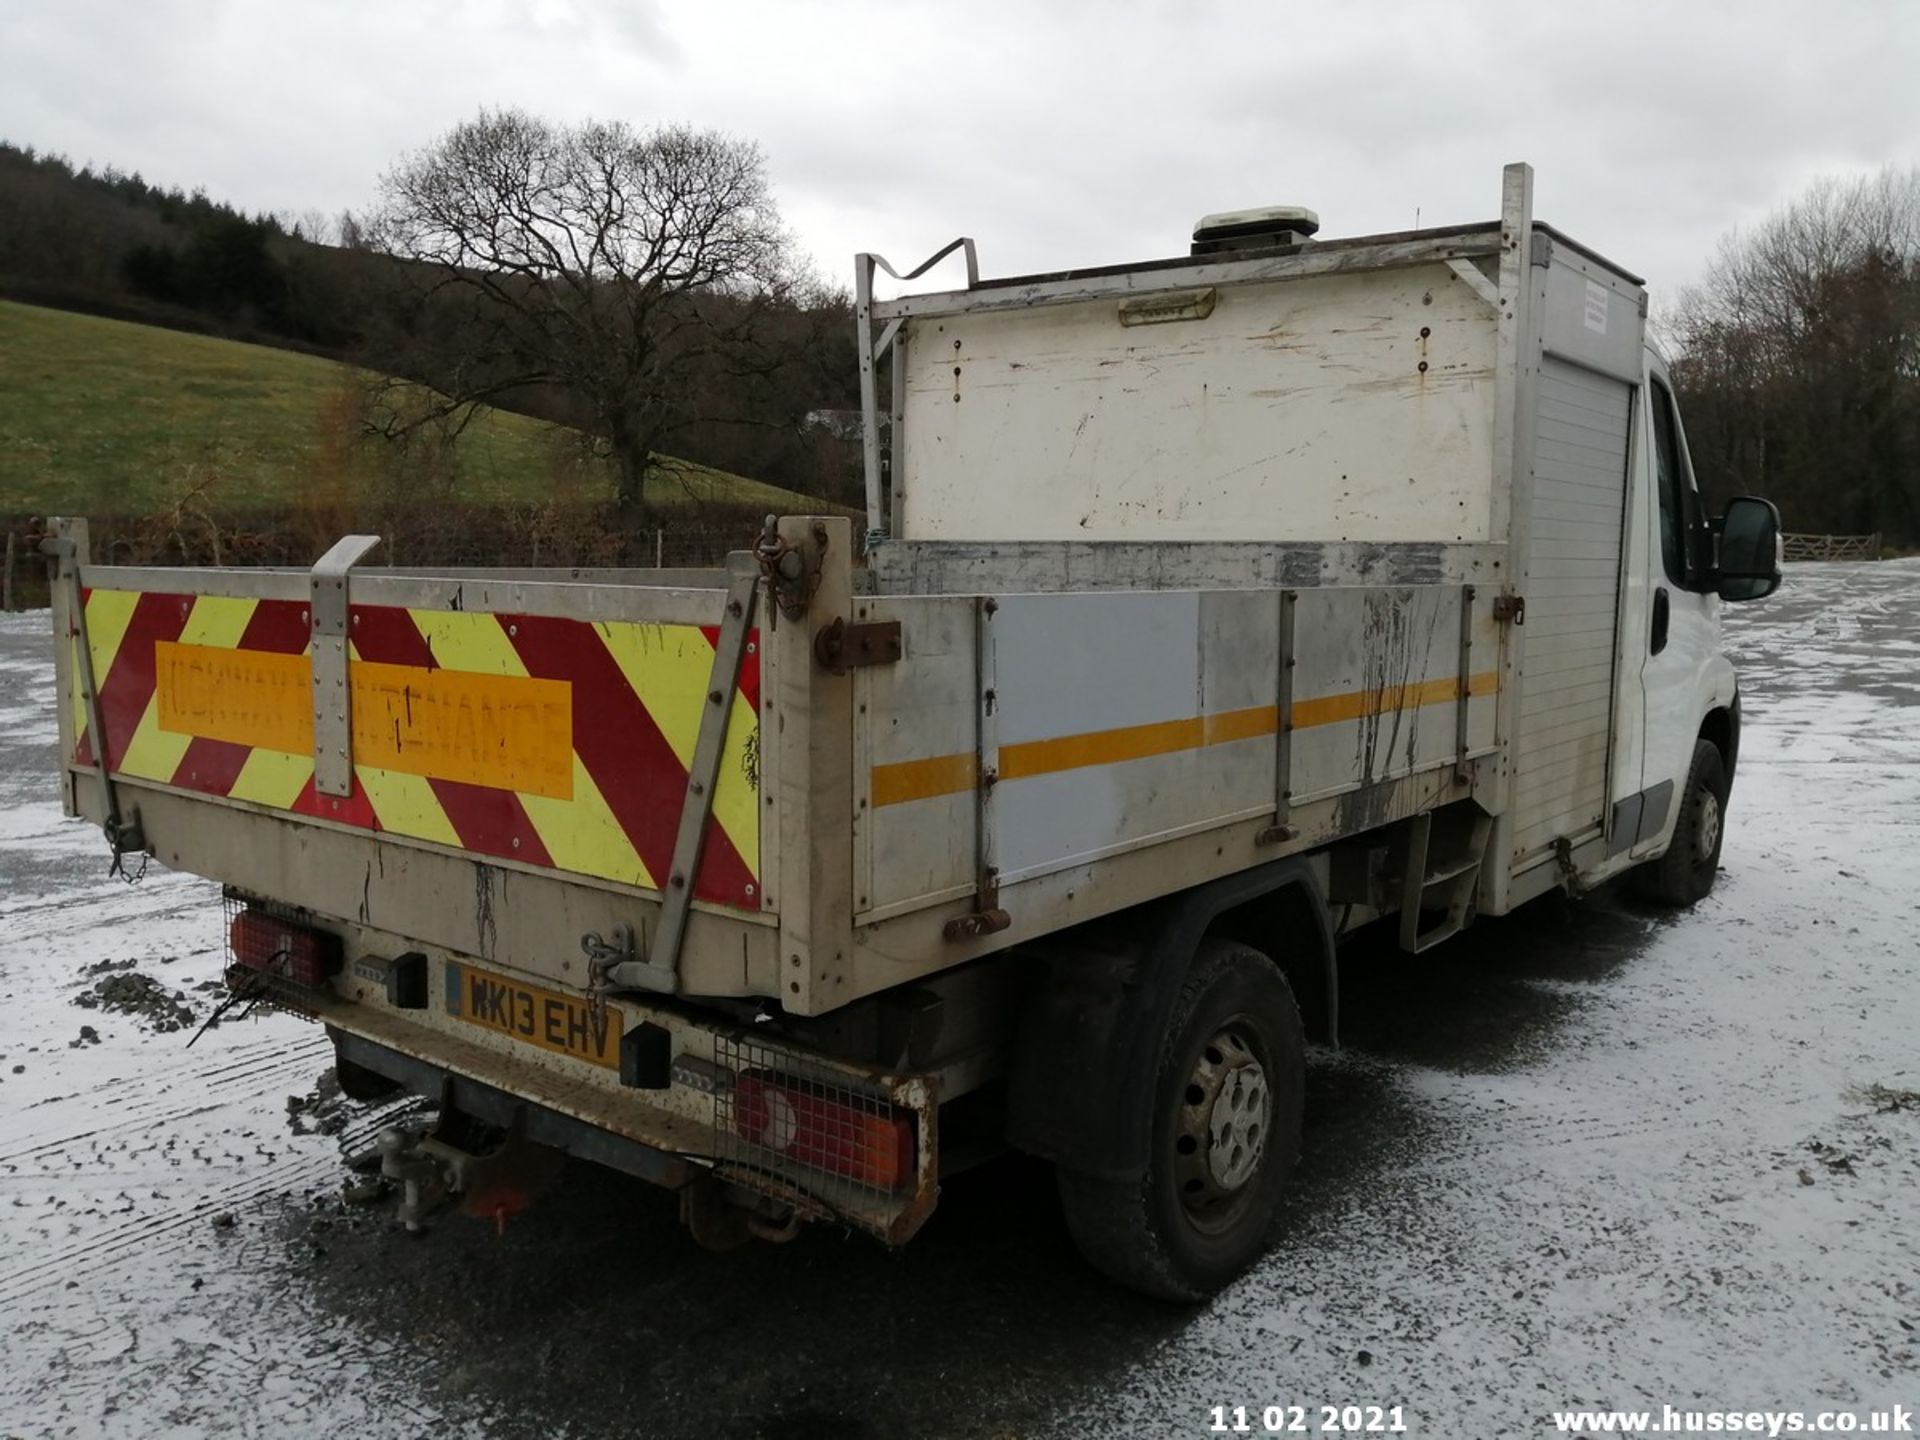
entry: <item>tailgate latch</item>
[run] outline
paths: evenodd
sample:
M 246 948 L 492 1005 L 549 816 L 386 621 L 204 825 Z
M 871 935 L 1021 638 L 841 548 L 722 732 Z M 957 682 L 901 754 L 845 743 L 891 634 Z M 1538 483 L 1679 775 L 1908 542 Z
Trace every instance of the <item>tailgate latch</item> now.
M 1496 596 L 1492 608 L 1492 616 L 1495 621 L 1501 623 L 1511 623 L 1516 626 L 1524 626 L 1526 604 L 1524 595 L 1508 593 Z

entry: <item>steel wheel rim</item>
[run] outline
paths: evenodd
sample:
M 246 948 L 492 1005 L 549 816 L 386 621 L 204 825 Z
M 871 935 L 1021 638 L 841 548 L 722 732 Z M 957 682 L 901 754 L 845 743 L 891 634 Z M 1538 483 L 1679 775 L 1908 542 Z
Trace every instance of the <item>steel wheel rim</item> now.
M 1174 1175 L 1180 1201 L 1188 1216 L 1203 1229 L 1231 1223 L 1232 1213 L 1250 1190 L 1262 1164 L 1272 1124 L 1273 1098 L 1269 1079 L 1242 1017 L 1224 1023 L 1200 1049 L 1182 1091 L 1175 1132 Z
M 1696 860 L 1703 865 L 1711 861 L 1717 850 L 1721 827 L 1721 812 L 1717 796 L 1710 790 L 1701 790 L 1695 836 Z

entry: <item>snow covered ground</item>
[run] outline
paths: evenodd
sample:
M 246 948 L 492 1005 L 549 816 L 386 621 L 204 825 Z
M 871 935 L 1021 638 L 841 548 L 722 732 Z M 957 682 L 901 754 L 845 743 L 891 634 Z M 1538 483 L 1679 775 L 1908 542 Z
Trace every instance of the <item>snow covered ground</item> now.
M 396 1234 L 385 1214 L 340 1205 L 341 1162 L 384 1118 L 324 1093 L 329 1047 L 315 1028 L 281 1016 L 221 1024 L 188 1048 L 222 964 L 214 888 L 155 868 L 136 886 L 108 878 L 99 836 L 58 816 L 46 615 L 0 620 L 0 1436 L 1205 1435 L 1215 1406 L 1400 1405 L 1415 1436 L 1552 1434 L 1551 1411 L 1576 1408 L 1873 1409 L 1920 1400 L 1920 755 L 1920 563 L 1795 567 L 1780 597 L 1729 612 L 1748 708 L 1721 885 L 1693 913 L 1659 916 L 1615 895 L 1547 900 L 1421 958 L 1363 944 L 1343 962 L 1344 1052 L 1313 1061 L 1306 1150 L 1285 1240 L 1243 1281 L 1195 1312 L 1152 1305 L 1106 1288 L 1071 1255 L 1042 1170 L 1014 1161 L 958 1178 L 925 1234 L 897 1255 L 826 1230 L 720 1257 L 699 1252 L 675 1225 L 671 1198 L 585 1165 L 504 1235 L 455 1217 L 422 1241 Z

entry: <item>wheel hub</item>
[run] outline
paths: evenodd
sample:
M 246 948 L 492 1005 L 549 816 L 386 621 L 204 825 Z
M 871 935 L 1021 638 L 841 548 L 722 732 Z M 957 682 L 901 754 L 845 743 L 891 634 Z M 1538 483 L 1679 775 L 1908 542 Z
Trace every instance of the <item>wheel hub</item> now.
M 1265 1069 L 1237 1029 L 1230 1024 L 1215 1034 L 1201 1050 L 1185 1089 L 1176 1139 L 1176 1174 L 1182 1202 L 1190 1211 L 1204 1213 L 1230 1201 L 1241 1192 L 1260 1167 L 1271 1123 L 1272 1097 Z
M 1721 813 L 1717 796 L 1712 791 L 1703 789 L 1700 798 L 1695 840 L 1697 858 L 1702 862 L 1709 860 L 1715 853 L 1719 839 L 1721 824 Z

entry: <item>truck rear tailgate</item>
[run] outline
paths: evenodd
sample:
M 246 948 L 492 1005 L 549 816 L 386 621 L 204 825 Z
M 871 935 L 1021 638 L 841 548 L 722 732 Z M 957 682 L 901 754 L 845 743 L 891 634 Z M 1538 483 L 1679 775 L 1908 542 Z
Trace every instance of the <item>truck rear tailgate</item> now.
M 657 932 L 663 918 L 683 921 L 687 989 L 740 995 L 771 979 L 776 918 L 762 888 L 759 631 L 732 598 L 752 588 L 726 571 L 651 573 L 428 575 L 357 570 L 340 593 L 340 663 L 329 670 L 318 572 L 142 569 L 76 562 L 55 592 L 68 810 L 140 823 L 137 840 L 171 863 L 264 896 L 295 896 L 319 912 L 352 917 L 559 981 L 585 933 Z M 722 662 L 721 637 L 737 628 L 737 672 Z M 696 756 L 710 730 L 712 755 Z M 711 780 L 694 780 L 702 758 Z

